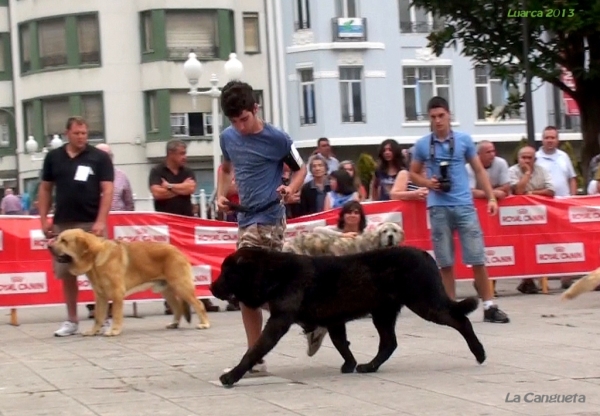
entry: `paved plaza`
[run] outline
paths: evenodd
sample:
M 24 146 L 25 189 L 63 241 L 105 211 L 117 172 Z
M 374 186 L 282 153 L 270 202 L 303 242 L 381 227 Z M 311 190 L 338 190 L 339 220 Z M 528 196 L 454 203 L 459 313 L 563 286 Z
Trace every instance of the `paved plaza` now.
M 0 415 L 71 415 L 75 416 L 98 415 L 238 415 L 243 416 L 306 415 L 349 416 L 424 415 L 600 415 L 600 292 L 589 293 L 569 303 L 560 303 L 558 282 L 552 281 L 550 295 L 522 295 L 515 291 L 517 280 L 500 281 L 498 303 L 510 316 L 512 322 L 506 325 L 482 323 L 482 307 L 471 315 L 475 330 L 487 351 L 488 359 L 484 365 L 478 365 L 457 331 L 423 321 L 408 310 L 403 311 L 397 325 L 399 348 L 378 373 L 367 375 L 338 373 L 342 360 L 327 337 L 319 353 L 311 359 L 305 355 L 306 344 L 298 326 L 293 327 L 266 360 L 272 376 L 241 380 L 234 388 L 226 389 L 217 382 L 222 370 L 237 363 L 245 350 L 245 338 L 239 312 L 210 313 L 212 328 L 201 332 L 186 324 L 178 331 L 162 329 L 170 318 L 162 315 L 162 302 L 139 303 L 140 318 L 127 317 L 123 334 L 115 338 L 75 336 L 55 339 L 52 334 L 63 317 L 64 307 L 19 309 L 20 327 L 9 327 L 8 309 L 0 311 Z M 367 318 L 347 325 L 351 347 L 359 362 L 370 360 L 377 350 L 377 333 Z M 527 392 L 542 395 L 585 395 L 585 403 L 535 403 Z M 459 297 L 474 293 L 471 283 L 463 282 L 458 285 Z M 87 329 L 92 321 L 83 319 L 79 329 Z M 80 316 L 87 316 L 82 304 Z M 522 398 L 520 403 L 513 402 L 518 395 Z

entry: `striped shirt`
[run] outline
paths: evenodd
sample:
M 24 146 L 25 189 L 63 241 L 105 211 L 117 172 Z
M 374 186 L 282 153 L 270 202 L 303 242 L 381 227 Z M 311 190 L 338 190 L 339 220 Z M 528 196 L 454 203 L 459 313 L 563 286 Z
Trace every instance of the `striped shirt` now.
M 111 206 L 111 211 L 135 211 L 132 191 L 130 183 L 125 173 L 119 169 L 115 169 L 114 182 L 114 189 L 113 198 Z
M 525 192 L 531 192 L 531 191 L 548 189 L 554 191 L 554 188 L 550 174 L 544 167 L 536 163 L 528 183 L 525 188 Z M 524 175 L 519 165 L 517 164 L 509 167 L 509 174 L 510 184 L 514 193 L 514 188 Z

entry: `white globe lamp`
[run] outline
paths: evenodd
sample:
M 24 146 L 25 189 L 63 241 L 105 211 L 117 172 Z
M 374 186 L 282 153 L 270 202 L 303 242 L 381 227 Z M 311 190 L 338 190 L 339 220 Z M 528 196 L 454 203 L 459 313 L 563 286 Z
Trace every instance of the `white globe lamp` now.
M 36 153 L 38 150 L 38 144 L 34 137 L 32 136 L 28 136 L 28 139 L 25 144 L 26 148 L 26 151 L 29 153 Z
M 239 80 L 243 72 L 243 65 L 239 59 L 237 59 L 237 53 L 230 53 L 228 61 L 224 65 L 224 69 L 228 80 Z
M 188 56 L 187 60 L 183 66 L 183 71 L 189 83 L 193 86 L 197 85 L 201 76 L 202 72 L 202 66 L 201 62 L 197 59 L 197 55 L 192 52 Z
M 55 134 L 54 136 L 53 134 L 53 138 L 50 143 L 50 147 L 53 149 L 57 149 L 61 147 L 63 144 L 63 142 L 59 135 Z

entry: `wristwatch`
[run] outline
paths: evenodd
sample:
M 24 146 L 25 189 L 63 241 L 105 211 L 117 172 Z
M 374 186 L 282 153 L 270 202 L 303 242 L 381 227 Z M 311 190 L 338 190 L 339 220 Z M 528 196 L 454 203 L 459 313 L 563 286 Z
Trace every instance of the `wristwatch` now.
M 172 190 L 173 186 L 172 184 L 168 184 L 167 188 L 170 192 Z

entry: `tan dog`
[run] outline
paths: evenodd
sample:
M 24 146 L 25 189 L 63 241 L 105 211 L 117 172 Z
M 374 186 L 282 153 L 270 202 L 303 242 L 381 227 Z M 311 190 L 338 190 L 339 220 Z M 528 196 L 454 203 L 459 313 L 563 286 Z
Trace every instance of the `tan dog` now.
M 199 329 L 210 328 L 210 323 L 204 306 L 195 296 L 195 289 L 191 264 L 182 252 L 171 244 L 154 242 L 120 242 L 97 237 L 80 229 L 65 230 L 47 246 L 57 261 L 70 264 L 69 271 L 75 276 L 86 274 L 94 292 L 96 305 L 95 322 L 92 329 L 82 334 L 88 336 L 99 334 L 107 313 L 109 300 L 113 301 L 112 310 L 113 318 L 111 328 L 103 334 L 114 337 L 122 332 L 123 320 L 123 301 L 127 296 L 150 288 L 162 294 L 174 313 L 173 322 L 166 327 L 173 330 L 178 327 L 183 314 L 189 323 L 191 319 L 189 305 L 193 306 L 200 319 Z
M 569 289 L 564 292 L 561 297 L 562 300 L 568 300 L 573 299 L 581 294 L 595 290 L 600 284 L 600 267 L 589 274 L 583 277 L 570 286 Z
M 367 230 L 361 235 L 351 238 L 343 237 L 336 235 L 319 232 L 314 232 L 300 235 L 284 243 L 283 251 L 297 254 L 317 256 L 318 255 L 333 255 L 337 256 L 350 254 L 354 254 L 381 248 L 397 246 L 403 242 L 405 238 L 404 231 L 398 224 L 391 222 L 383 222 L 371 230 Z

